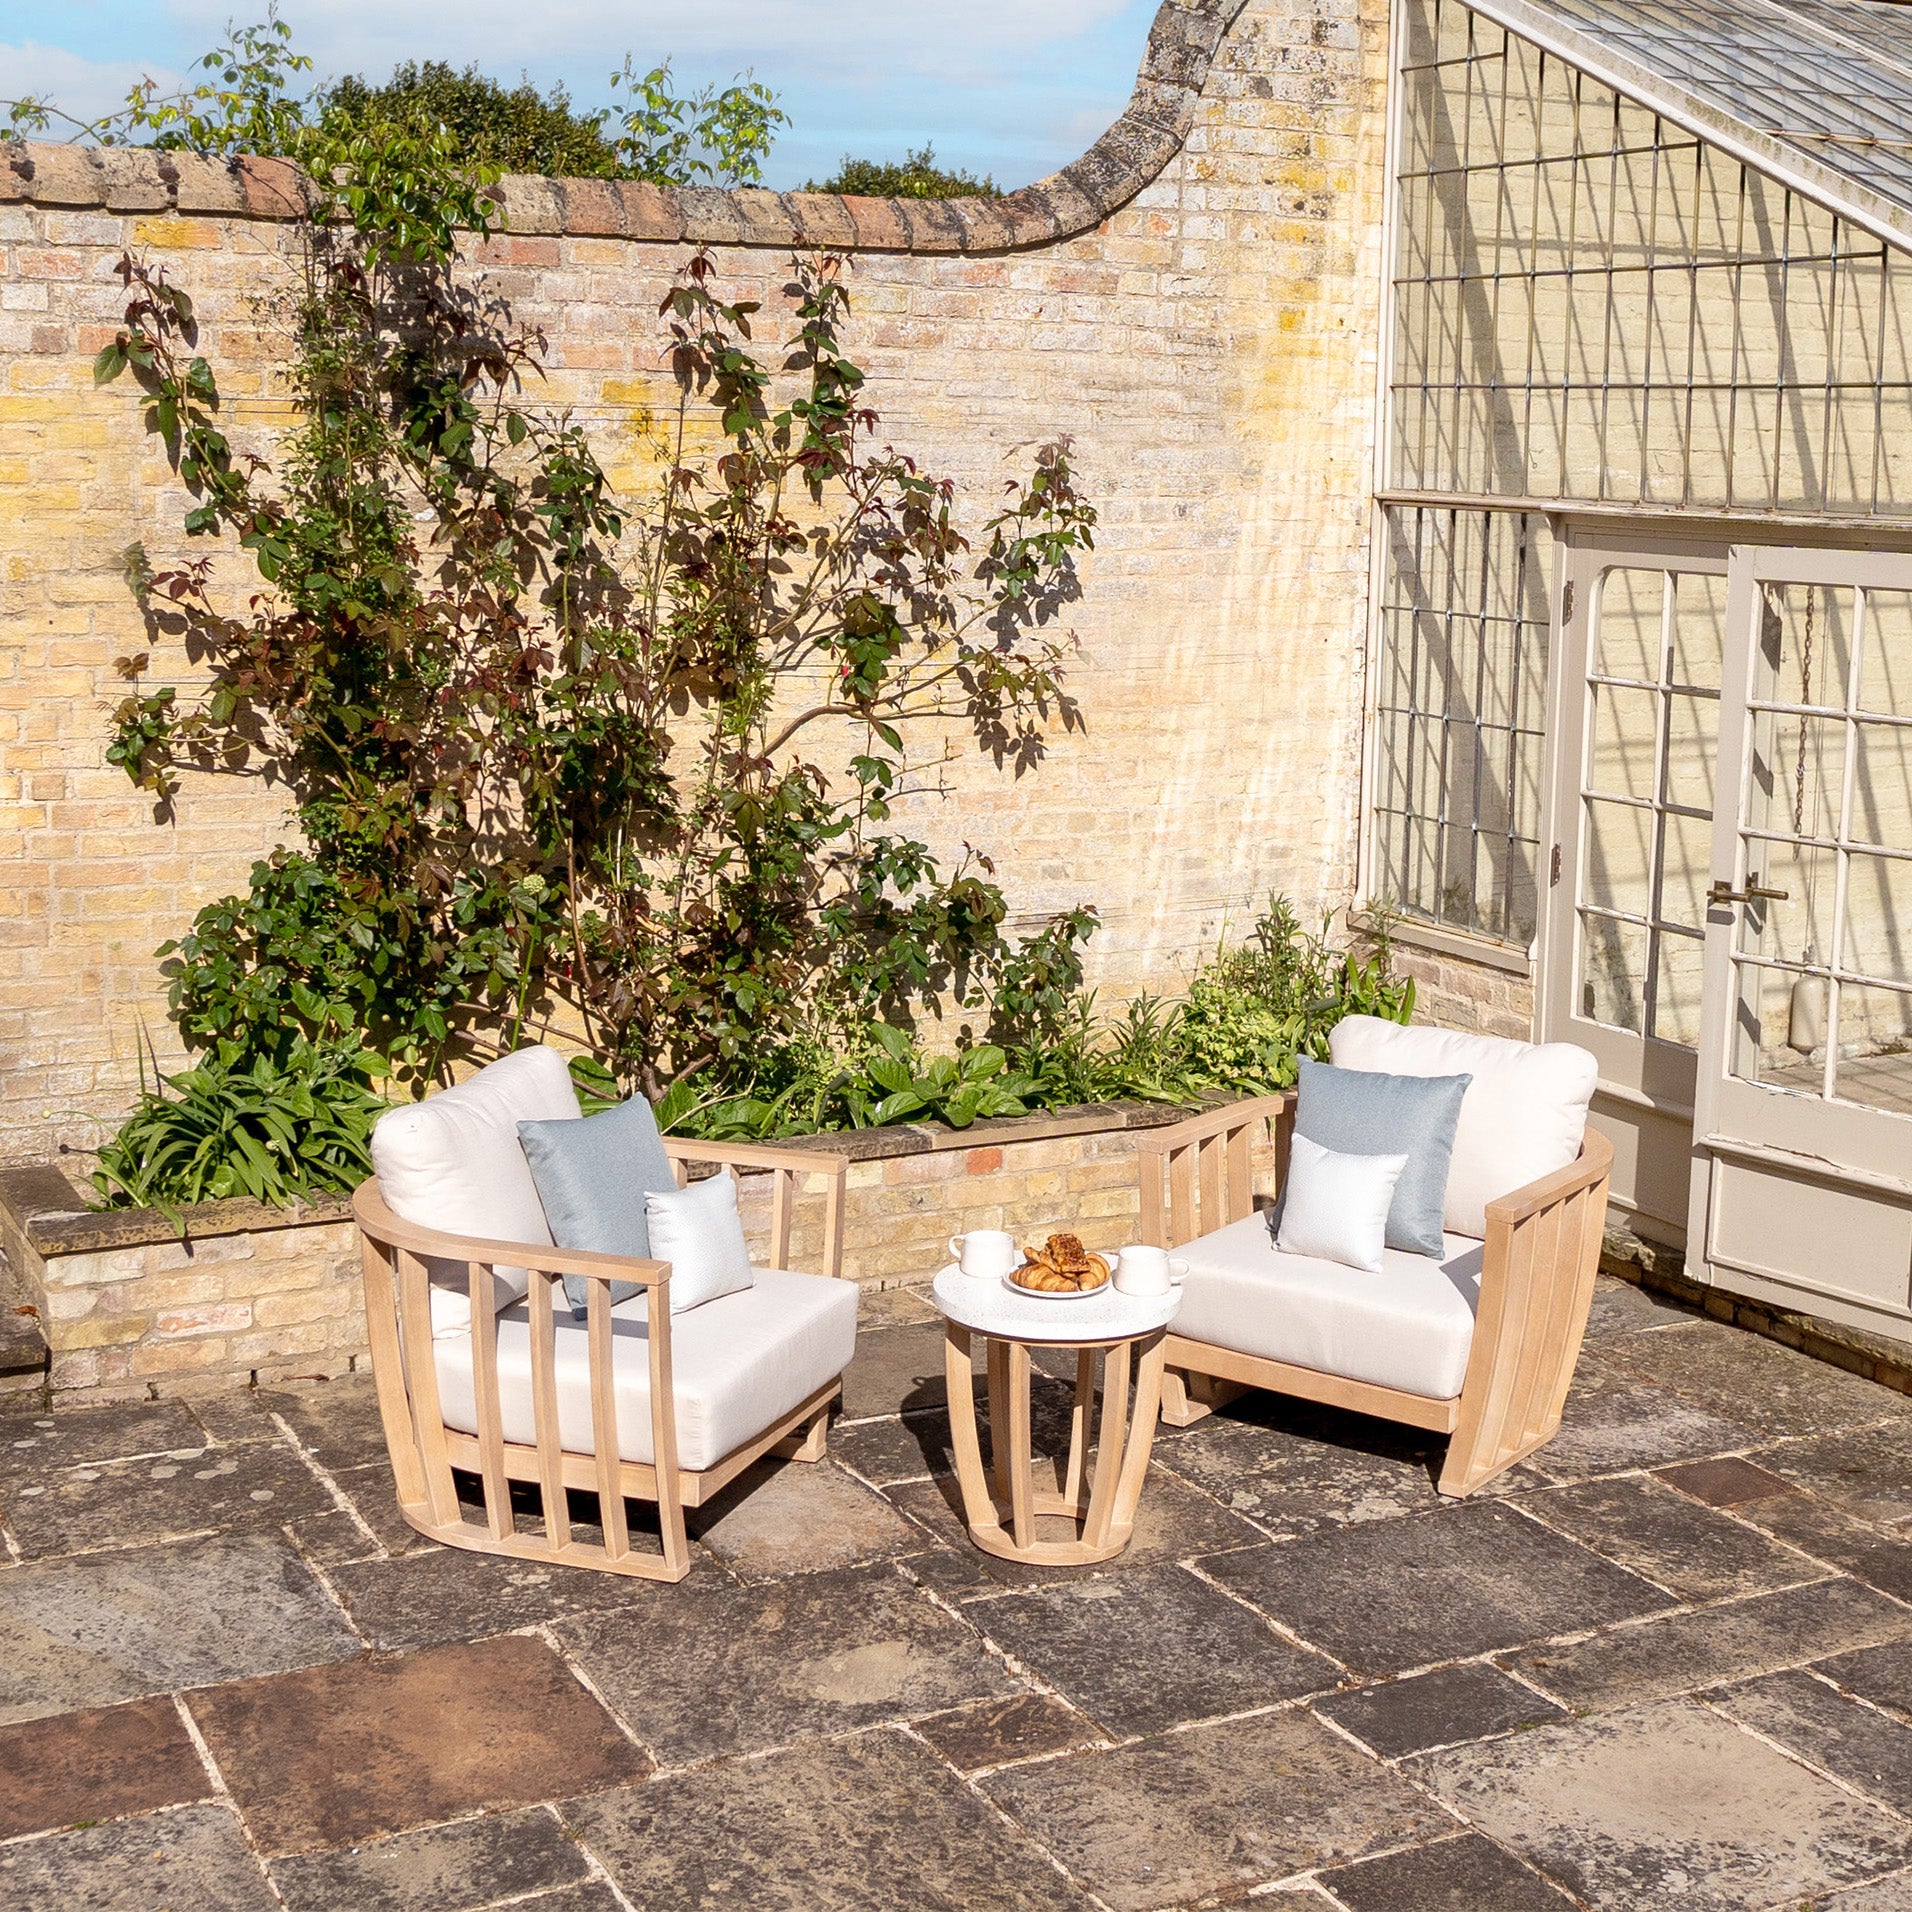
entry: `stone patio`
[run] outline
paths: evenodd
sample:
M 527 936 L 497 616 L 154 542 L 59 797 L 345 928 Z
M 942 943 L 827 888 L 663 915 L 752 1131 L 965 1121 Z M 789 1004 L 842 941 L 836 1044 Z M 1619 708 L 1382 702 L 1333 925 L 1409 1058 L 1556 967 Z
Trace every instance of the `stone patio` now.
M 497 1561 L 424 1544 L 397 1519 L 368 1379 L 0 1421 L 0 1903 L 174 1912 L 452 1912 L 513 1902 L 557 1912 L 691 1908 L 1136 1912 L 1250 1898 L 1358 1912 L 1560 1912 L 1560 1908 L 1912 1910 L 1912 1400 L 1605 1281 L 1565 1427 L 1551 1447 L 1470 1504 L 1442 1505 L 1431 1487 L 1437 1440 L 1264 1397 L 1161 1440 L 1131 1553 L 1102 1570 L 1044 1574 L 972 1550 L 950 1505 L 940 1329 L 917 1294 L 872 1295 L 828 1464 L 766 1467 L 696 1521 L 695 1571 L 676 1588 Z

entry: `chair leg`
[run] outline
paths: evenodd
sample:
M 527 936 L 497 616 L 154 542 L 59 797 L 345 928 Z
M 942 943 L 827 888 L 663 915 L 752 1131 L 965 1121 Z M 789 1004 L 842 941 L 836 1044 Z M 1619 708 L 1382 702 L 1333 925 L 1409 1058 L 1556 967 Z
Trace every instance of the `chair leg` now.
M 1245 1384 L 1168 1367 L 1163 1373 L 1161 1419 L 1165 1424 L 1179 1428 L 1193 1425 L 1250 1390 Z
M 776 1457 L 812 1463 L 822 1460 L 826 1456 L 829 1418 L 829 1403 L 819 1408 L 801 1434 L 793 1434 L 775 1445 L 769 1452 Z

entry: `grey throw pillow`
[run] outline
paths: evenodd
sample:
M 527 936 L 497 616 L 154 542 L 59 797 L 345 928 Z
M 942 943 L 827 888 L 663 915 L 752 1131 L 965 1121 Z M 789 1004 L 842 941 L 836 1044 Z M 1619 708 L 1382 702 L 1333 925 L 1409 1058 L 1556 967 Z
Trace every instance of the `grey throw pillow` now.
M 553 1239 L 556 1246 L 641 1258 L 652 1255 L 645 1204 L 648 1194 L 674 1192 L 678 1186 L 648 1102 L 639 1095 L 614 1108 L 580 1120 L 521 1121 L 518 1135 Z M 582 1277 L 566 1276 L 563 1285 L 575 1315 L 585 1314 L 589 1283 Z M 612 1283 L 611 1296 L 614 1304 L 641 1291 L 635 1283 Z
M 1406 1154 L 1407 1163 L 1394 1188 L 1386 1225 L 1386 1246 L 1436 1256 L 1443 1253 L 1443 1221 L 1450 1164 L 1462 1099 L 1473 1077 L 1467 1074 L 1439 1077 L 1400 1076 L 1324 1065 L 1305 1058 L 1300 1061 L 1296 1133 L 1338 1153 L 1369 1156 Z

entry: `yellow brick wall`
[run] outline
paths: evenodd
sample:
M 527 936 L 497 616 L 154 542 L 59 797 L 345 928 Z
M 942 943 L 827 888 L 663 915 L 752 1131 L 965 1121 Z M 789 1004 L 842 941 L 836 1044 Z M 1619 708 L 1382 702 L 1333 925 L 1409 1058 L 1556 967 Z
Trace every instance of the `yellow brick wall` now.
M 1347 901 L 1354 875 L 1380 242 L 1385 16 L 1383 0 L 1251 0 L 1209 70 L 1187 145 L 1150 186 L 1089 234 L 1038 250 L 989 256 L 859 253 L 850 344 L 894 442 L 958 477 L 978 515 L 1034 442 L 1068 431 L 1103 522 L 1071 620 L 1082 642 L 1072 676 L 1087 728 L 1051 737 L 1048 763 L 1022 777 L 967 757 L 949 769 L 950 800 L 920 804 L 903 821 L 953 857 L 966 842 L 991 851 L 1020 919 L 1091 901 L 1104 915 L 1093 958 L 1105 1003 L 1138 984 L 1170 989 L 1273 888 L 1311 909 Z M 181 499 L 124 383 L 95 391 L 89 365 L 123 303 L 113 265 L 128 245 L 162 261 L 197 300 L 238 447 L 270 453 L 285 418 L 274 294 L 287 284 L 286 229 L 265 220 L 0 205 L 0 987 L 0 1161 L 91 1143 L 135 1092 L 141 1031 L 174 1055 L 153 949 L 283 837 L 283 803 L 258 785 L 193 777 L 164 819 L 102 759 L 117 656 L 152 646 L 157 677 L 190 684 L 191 664 L 143 631 L 120 577 L 122 551 L 142 539 L 157 562 L 182 555 Z M 621 481 L 649 482 L 648 422 L 671 394 L 659 364 L 654 308 L 687 248 L 606 238 L 517 234 L 478 249 L 471 278 L 552 341 L 545 402 L 583 417 Z M 721 283 L 741 294 L 774 299 L 784 259 L 774 249 L 718 252 Z

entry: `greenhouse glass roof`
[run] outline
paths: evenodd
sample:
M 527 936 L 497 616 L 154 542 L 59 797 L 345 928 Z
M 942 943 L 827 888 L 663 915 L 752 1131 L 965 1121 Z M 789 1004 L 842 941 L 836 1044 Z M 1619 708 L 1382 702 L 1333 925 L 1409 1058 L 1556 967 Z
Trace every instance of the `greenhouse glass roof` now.
M 1900 244 L 1912 245 L 1912 9 L 1881 0 L 1467 0 L 1474 10 L 1502 25 Z

